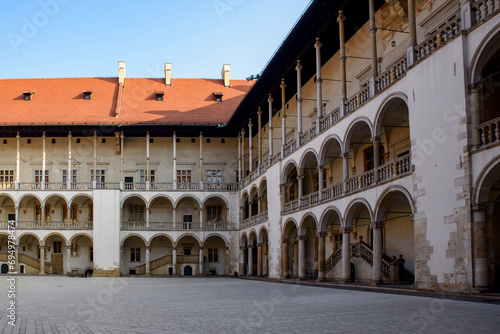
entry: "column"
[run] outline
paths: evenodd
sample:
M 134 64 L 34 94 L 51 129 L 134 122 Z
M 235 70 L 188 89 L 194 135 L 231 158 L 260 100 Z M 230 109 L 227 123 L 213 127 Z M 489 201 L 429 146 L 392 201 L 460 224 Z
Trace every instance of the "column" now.
M 150 178 L 150 139 L 149 130 L 147 133 L 146 140 L 147 138 L 146 153 L 146 186 L 147 188 L 145 189 L 149 189 L 148 184 L 149 183 L 151 179 Z
M 272 156 L 274 155 L 273 150 L 273 129 L 272 122 L 273 118 L 272 111 L 272 105 L 273 99 L 271 94 L 269 94 L 268 102 L 269 106 L 269 164 L 271 164 Z
M 370 97 L 373 97 L 376 93 L 376 87 L 375 80 L 378 76 L 378 65 L 377 42 L 377 32 L 375 16 L 375 11 L 374 0 L 369 0 L 370 24 L 369 32 L 370 32 L 371 61 L 372 77 L 369 81 Z
M 230 251 L 229 247 L 226 247 L 226 262 L 225 275 L 228 276 L 230 275 Z
M 203 229 L 204 223 L 204 217 L 203 212 L 204 214 L 203 208 L 200 208 L 200 228 Z
M 412 66 L 416 59 L 416 55 L 415 48 L 417 44 L 416 31 L 416 17 L 415 4 L 415 0 L 408 0 L 408 11 L 409 33 L 409 42 L 410 46 L 407 50 L 407 61 L 408 67 Z
M 70 274 L 71 274 L 71 249 L 72 245 L 70 244 L 66 246 L 67 254 L 67 258 L 66 262 L 67 266 L 66 272 Z
M 202 246 L 200 246 L 199 251 L 199 275 L 204 275 L 204 270 L 203 265 L 204 261 L 204 247 Z
M 297 74 L 297 147 L 301 146 L 300 145 L 300 136 L 302 133 L 302 101 L 303 103 L 302 96 L 302 84 L 301 71 L 303 67 L 302 66 L 299 59 L 298 61 L 297 59 L 297 64 L 296 68 Z
M 67 189 L 72 189 L 72 143 L 72 135 L 70 130 L 68 137 L 68 161 L 67 180 Z M 68 213 L 70 210 L 70 208 L 68 208 Z M 68 221 L 69 223 L 69 218 Z
M 262 213 L 262 199 L 263 197 L 261 196 L 257 198 L 258 214 Z
M 123 276 L 124 274 L 124 248 L 122 247 L 120 247 L 120 266 L 119 271 L 120 269 L 120 275 Z
M 382 236 L 383 228 L 386 223 L 382 221 L 380 222 L 371 223 L 370 226 L 373 231 L 373 277 L 372 284 L 374 285 L 383 284 L 382 259 L 382 247 L 383 249 L 382 240 Z
M 147 230 L 149 228 L 150 218 L 150 209 L 148 206 L 146 209 L 146 226 Z
M 203 136 L 201 131 L 199 137 L 200 145 L 200 149 L 199 147 L 200 153 L 200 163 L 199 161 L 200 169 L 200 189 L 203 189 L 204 176 L 203 169 Z
M 305 241 L 307 238 L 307 236 L 303 235 L 299 237 L 298 245 L 299 259 L 299 279 L 303 280 L 306 279 L 306 267 L 305 246 Z
M 300 174 L 297 176 L 298 182 L 298 195 L 299 203 L 303 195 L 303 183 L 304 175 L 302 174 L 302 170 L 299 170 Z
M 41 188 L 44 189 L 46 188 L 46 180 L 45 176 L 46 166 L 46 135 L 44 130 L 42 138 L 43 153 L 42 156 L 42 167 L 41 184 Z
M 172 256 L 173 270 L 173 275 L 177 275 L 177 252 L 176 245 L 174 245 Z
M 176 227 L 176 209 L 174 206 L 173 211 L 173 228 L 175 231 Z
M 19 273 L 20 269 L 19 268 L 19 247 L 20 247 L 19 245 L 15 245 L 15 270 L 13 270 L 17 273 Z
M 263 266 L 262 273 L 263 276 L 267 276 L 268 274 L 268 241 L 265 241 L 263 244 L 263 258 L 262 262 Z
M 253 246 L 254 245 L 250 244 L 248 246 L 248 276 L 254 275 L 253 274 L 253 267 L 252 250 Z
M 282 99 L 282 111 L 281 115 L 282 119 L 282 139 L 281 152 L 281 156 L 284 157 L 284 149 L 286 145 L 286 101 L 285 90 L 286 86 L 285 81 L 282 77 L 281 86 L 280 84 Z
M 299 275 L 299 256 L 298 241 L 298 237 L 296 237 L 293 243 L 293 271 L 291 276 L 296 279 Z
M 245 260 L 245 253 L 244 255 L 245 250 L 245 246 L 240 246 L 240 250 L 239 267 L 239 273 L 240 275 L 244 275 L 245 267 L 245 263 L 244 258 Z
M 241 138 L 242 156 L 242 178 L 243 180 L 246 176 L 245 169 L 245 131 L 243 127 L 241 133 L 242 134 Z
M 289 272 L 288 265 L 288 246 L 289 242 L 288 239 L 283 239 L 282 244 L 282 279 L 288 278 L 289 276 L 288 270 Z
M 343 157 L 343 176 L 344 186 L 343 191 L 344 189 L 344 194 L 347 193 L 348 189 L 347 186 L 347 182 L 349 178 L 349 170 L 348 163 L 349 153 L 345 153 L 341 156 Z
M 317 169 L 318 169 L 318 193 L 319 199 L 321 202 L 322 198 L 322 191 L 324 187 L 324 167 L 320 165 Z
M 342 252 L 342 278 L 344 282 L 350 282 L 351 280 L 350 266 L 351 262 L 351 244 L 350 239 L 352 231 L 352 227 L 345 227 L 340 229 L 343 235 Z
M 321 281 L 326 281 L 325 262 L 325 256 L 326 258 L 325 249 L 325 237 L 327 236 L 327 232 L 322 232 L 318 233 L 318 280 Z
M 20 134 L 21 133 L 17 132 L 16 139 L 17 143 L 16 162 L 16 181 L 15 179 L 16 185 L 15 189 L 19 189 L 20 175 Z
M 177 180 L 176 175 L 177 171 L 176 162 L 176 147 L 177 137 L 175 132 L 174 130 L 173 137 L 173 169 L 172 174 L 173 172 L 173 190 L 176 190 L 177 188 Z M 174 214 L 174 227 L 175 225 L 175 213 Z M 175 267 L 174 270 L 175 272 Z M 175 212 L 175 208 L 174 211 Z
M 123 130 L 120 135 L 120 157 L 121 155 L 120 162 L 121 166 L 120 167 L 120 181 L 122 185 L 121 187 L 122 191 L 124 188 L 123 183 L 124 185 L 124 137 Z
M 19 220 L 20 220 L 19 217 L 20 208 L 21 207 L 17 206 L 15 208 L 15 224 L 16 228 L 17 228 Z
M 339 11 L 339 15 L 337 20 L 339 24 L 340 49 L 340 57 L 341 79 L 341 104 L 340 106 L 341 116 L 345 116 L 345 103 L 347 99 L 347 89 L 346 66 L 345 43 L 345 35 L 344 22 L 346 18 L 343 14 L 343 10 Z
M 257 112 L 258 116 L 258 161 L 259 169 L 262 164 L 262 111 L 260 107 L 259 107 Z
M 322 111 L 322 83 L 321 70 L 322 66 L 321 61 L 321 47 L 322 45 L 319 38 L 316 38 L 316 42 L 314 46 L 316 50 L 316 69 L 317 75 L 316 73 L 317 95 L 317 111 L 316 130 L 319 135 L 320 129 L 320 123 L 322 116 L 323 118 Z
M 258 277 L 262 277 L 263 273 L 262 266 L 262 248 L 263 244 L 262 243 L 258 243 L 257 246 L 258 246 L 257 263 L 257 275 Z
M 93 139 L 94 147 L 94 156 L 93 165 L 94 181 L 93 187 L 95 190 L 97 183 L 97 133 L 98 132 L 94 131 Z
M 40 270 L 39 274 L 41 275 L 45 275 L 45 245 L 41 245 L 40 248 Z
M 474 205 L 472 209 L 473 211 L 473 239 L 474 249 L 473 247 L 474 255 L 474 288 L 487 288 L 489 285 L 488 278 L 488 252 L 487 245 L 486 222 L 486 208 L 479 205 Z
M 252 173 L 253 169 L 253 158 L 252 151 L 253 147 L 252 128 L 253 124 L 251 119 L 249 119 L 249 125 L 248 123 L 249 131 L 249 172 Z
M 376 136 L 372 138 L 373 147 L 373 151 L 374 171 L 374 182 L 377 183 L 379 182 L 379 178 L 378 169 L 380 162 L 380 149 L 379 138 Z
M 146 246 L 146 265 L 145 263 L 146 276 L 149 276 L 150 274 L 150 246 Z
M 472 149 L 478 148 L 482 144 L 481 138 L 480 131 L 474 129 L 481 123 L 480 116 L 480 96 L 481 84 L 476 84 L 469 86 L 469 92 L 468 101 L 467 105 L 469 106 L 471 118 L 472 132 Z
M 242 156 L 241 137 L 241 132 L 238 132 L 238 178 L 241 182 L 242 178 Z

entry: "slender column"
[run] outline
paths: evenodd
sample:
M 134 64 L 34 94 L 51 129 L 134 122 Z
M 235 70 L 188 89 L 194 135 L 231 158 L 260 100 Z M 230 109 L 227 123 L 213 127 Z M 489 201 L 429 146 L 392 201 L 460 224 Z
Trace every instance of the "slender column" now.
M 120 180 L 123 184 L 124 180 L 124 135 L 123 130 L 120 135 L 120 156 L 121 154 L 120 163 L 121 163 L 120 170 Z
M 288 278 L 289 276 L 288 270 L 289 272 L 288 265 L 288 246 L 289 242 L 288 239 L 283 239 L 282 246 L 282 279 Z
M 486 208 L 482 206 L 476 205 L 473 208 L 473 221 L 474 263 L 474 288 L 486 288 L 489 286 L 488 277 L 488 252 L 487 245 L 486 222 Z
M 253 157 L 252 153 L 253 147 L 253 139 L 252 130 L 253 124 L 251 119 L 249 119 L 249 125 L 248 123 L 249 131 L 249 172 L 252 173 L 253 169 Z
M 20 208 L 21 207 L 17 206 L 15 208 L 15 225 L 17 228 L 18 224 L 18 223 L 20 220 L 19 216 Z
M 351 280 L 350 270 L 351 256 L 351 244 L 350 239 L 352 231 L 352 227 L 341 228 L 341 233 L 343 234 L 342 253 L 342 278 L 344 282 L 350 282 Z
M 200 145 L 200 149 L 199 147 L 200 153 L 200 164 L 199 162 L 200 168 L 200 181 L 201 185 L 202 185 L 204 181 L 203 164 L 203 135 L 201 131 L 199 137 Z M 201 189 L 203 189 L 202 187 Z
M 240 182 L 242 179 L 242 155 L 241 138 L 241 132 L 239 132 L 238 135 L 238 175 Z
M 20 181 L 20 134 L 18 131 L 16 137 L 17 145 L 16 164 L 16 178 L 15 182 L 18 184 Z M 18 189 L 18 186 L 16 186 L 16 189 Z
M 317 95 L 317 132 L 318 134 L 320 129 L 319 127 L 321 118 L 323 117 L 322 112 L 322 83 L 321 70 L 322 66 L 321 61 L 321 51 L 322 43 L 321 43 L 319 38 L 316 38 L 315 48 L 316 50 L 316 69 L 317 75 L 316 73 Z
M 299 276 L 299 245 L 297 237 L 293 244 L 293 277 L 296 278 Z
M 383 249 L 382 240 L 382 233 L 385 222 L 375 222 L 370 225 L 373 231 L 373 277 L 372 284 L 377 285 L 383 283 L 382 258 L 382 247 Z
M 176 176 L 177 172 L 176 161 L 176 149 L 177 137 L 175 132 L 174 130 L 173 137 L 173 182 L 173 189 L 176 190 L 177 188 L 177 180 Z M 175 225 L 175 208 L 174 210 L 174 227 Z
M 307 238 L 308 237 L 304 235 L 299 237 L 299 279 L 306 279 L 306 266 L 305 247 L 305 242 Z
M 68 137 L 68 161 L 67 180 L 67 189 L 72 189 L 71 185 L 72 183 L 72 135 L 70 130 Z M 68 207 L 68 212 L 70 211 Z M 69 218 L 68 221 L 69 223 Z
M 415 4 L 415 0 L 408 0 L 408 11 L 409 33 L 409 42 L 410 46 L 407 50 L 407 60 L 408 66 L 412 66 L 416 59 L 416 55 L 415 48 L 417 44 L 416 27 L 416 17 Z
M 42 189 L 45 189 L 46 183 L 45 175 L 46 167 L 46 135 L 44 130 L 42 138 L 43 153 L 42 156 L 42 170 L 41 183 Z
M 339 15 L 337 20 L 339 24 L 340 49 L 341 81 L 341 99 L 343 104 L 347 98 L 347 87 L 346 68 L 346 64 L 345 41 L 345 33 L 344 22 L 346 18 L 343 14 L 343 10 L 339 11 Z
M 258 161 L 259 169 L 262 164 L 262 111 L 260 107 L 259 107 L 257 112 L 258 116 Z
M 40 270 L 39 274 L 41 275 L 45 275 L 45 245 L 41 245 L 40 248 Z
M 94 131 L 93 139 L 94 147 L 94 159 L 93 163 L 94 179 L 94 183 L 93 188 L 95 188 L 97 183 L 97 133 L 98 132 Z
M 253 265 L 252 252 L 253 246 L 254 245 L 250 244 L 248 246 L 248 276 L 252 276 L 253 274 Z
M 150 246 L 146 246 L 146 265 L 145 263 L 146 276 L 149 276 L 150 274 Z
M 203 229 L 204 223 L 204 216 L 203 212 L 204 214 L 203 208 L 200 208 L 200 228 Z
M 252 202 L 249 201 L 248 206 L 248 214 L 249 218 L 253 216 L 252 211 Z
M 15 245 L 15 270 L 13 270 L 17 273 L 19 273 L 20 269 L 19 268 L 19 247 L 20 247 L 19 245 Z
M 325 238 L 328 234 L 325 232 L 321 232 L 317 234 L 318 238 L 318 280 L 321 281 L 325 281 L 326 279 L 325 266 L 325 256 L 326 258 L 325 249 Z
M 374 0 L 369 0 L 370 22 L 370 30 L 369 28 L 370 36 L 371 58 L 371 63 L 372 77 L 369 81 L 370 97 L 372 97 L 377 93 L 376 88 L 377 86 L 375 81 L 378 76 L 378 63 L 377 40 L 377 32 L 375 16 L 375 11 Z
M 204 247 L 202 246 L 200 246 L 199 251 L 199 275 L 204 275 L 203 261 L 204 259 Z
M 374 175 L 374 179 L 375 183 L 378 183 L 379 181 L 378 169 L 380 162 L 380 150 L 379 139 L 376 135 L 373 139 L 372 137 L 373 147 Z
M 324 167 L 320 165 L 317 169 L 318 169 L 318 192 L 319 200 L 323 199 L 322 198 L 322 192 L 324 184 Z
M 468 105 L 470 109 L 472 128 L 472 148 L 474 149 L 481 146 L 481 139 L 480 132 L 475 129 L 480 123 L 480 91 L 481 87 L 480 84 L 474 84 L 469 87 Z
M 257 263 L 257 275 L 258 277 L 262 277 L 263 268 L 262 267 L 262 248 L 263 244 L 262 243 L 258 243 L 257 246 L 258 246 Z
M 242 176 L 243 180 L 246 176 L 245 169 L 245 131 L 243 127 L 241 133 L 242 134 L 241 138 L 242 144 L 241 142 L 242 148 Z
M 146 226 L 147 230 L 149 228 L 150 218 L 150 209 L 148 206 L 146 209 Z
M 262 211 L 262 196 L 261 196 L 257 198 L 257 202 L 258 212 L 259 215 Z
M 71 220 L 71 207 L 72 203 L 70 202 L 69 201 L 67 208 L 67 216 L 66 218 L 68 223 L 68 225 Z
M 303 67 L 302 66 L 299 59 L 298 61 L 297 59 L 297 64 L 296 68 L 297 74 L 297 147 L 300 146 L 300 136 L 302 133 L 302 101 L 303 103 L 302 96 L 302 82 L 301 71 Z
M 66 255 L 67 259 L 66 261 L 67 267 L 66 272 L 70 274 L 71 274 L 71 244 L 69 245 L 67 245 L 66 249 L 67 257 Z
M 240 246 L 240 250 L 239 267 L 239 273 L 240 275 L 244 275 L 245 267 L 245 246 Z
M 177 250 L 175 245 L 174 245 L 172 257 L 173 269 L 173 275 L 177 275 Z
M 146 139 L 147 143 L 146 150 L 146 169 L 147 167 L 146 174 L 146 182 L 149 182 L 150 180 L 150 139 L 149 130 L 147 133 Z
M 173 211 L 173 227 L 175 231 L 176 228 L 176 209 L 174 206 Z
M 344 193 L 347 193 L 347 181 L 349 178 L 349 169 L 348 165 L 349 153 L 345 153 L 342 155 L 343 159 L 343 173 L 344 189 Z
M 124 274 L 124 248 L 122 247 L 120 247 L 120 265 L 119 269 L 120 271 L 120 275 L 123 276 Z
M 263 265 L 262 274 L 263 276 L 267 276 L 268 274 L 268 241 L 265 241 L 263 245 Z
M 286 101 L 285 90 L 286 86 L 285 81 L 282 77 L 281 86 L 280 84 L 282 99 L 282 114 L 281 112 L 282 120 L 282 139 L 281 152 L 281 156 L 284 157 L 284 149 L 286 145 L 286 117 L 287 119 L 286 110 Z
M 300 200 L 303 195 L 303 182 L 304 176 L 302 170 L 300 170 L 301 174 L 297 176 L 298 180 L 298 199 Z
M 273 129 L 272 122 L 273 118 L 272 111 L 272 105 L 273 99 L 271 94 L 269 94 L 268 102 L 269 106 L 269 164 L 271 164 L 271 159 L 274 154 L 273 151 Z
M 230 275 L 230 251 L 229 247 L 226 247 L 226 253 L 225 264 L 226 262 L 225 274 L 226 276 Z
M 45 218 L 45 214 L 46 208 L 45 210 L 45 205 L 41 205 L 41 218 L 42 226 L 45 226 L 45 224 L 44 224 L 46 219 Z

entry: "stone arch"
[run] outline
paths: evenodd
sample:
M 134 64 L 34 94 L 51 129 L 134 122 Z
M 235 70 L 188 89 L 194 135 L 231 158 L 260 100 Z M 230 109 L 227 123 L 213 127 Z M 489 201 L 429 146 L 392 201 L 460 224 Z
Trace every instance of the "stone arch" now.
M 287 180 L 289 173 L 294 171 L 293 170 L 294 167 L 298 174 L 298 164 L 293 159 L 289 159 L 291 160 L 288 160 L 285 166 L 283 167 L 282 172 L 282 179 L 284 182 Z
M 305 227 L 304 223 L 305 224 L 307 224 L 309 219 L 312 219 L 314 222 L 314 226 L 317 231 L 318 225 L 318 221 L 315 215 L 311 212 L 308 212 L 304 214 L 299 225 L 299 230 L 301 230 L 301 235 L 302 233 L 302 231 Z
M 87 194 L 83 193 L 79 193 L 71 197 L 68 201 L 68 205 L 72 204 L 76 199 L 81 197 L 85 197 L 89 200 L 93 202 L 93 197 Z
M 371 139 L 373 136 L 373 125 L 371 121 L 366 117 L 365 116 L 362 116 L 355 118 L 350 124 L 345 134 L 343 142 L 344 143 L 343 150 L 344 153 L 349 151 L 349 147 L 352 137 L 354 130 L 355 130 L 360 126 L 365 125 L 369 128 Z
M 184 200 L 189 199 L 193 200 L 197 203 L 199 208 L 201 207 L 201 204 L 198 198 L 195 196 L 189 194 L 186 194 L 182 195 L 175 201 L 174 206 L 176 208 L 178 207 L 179 203 L 183 201 Z
M 355 216 L 360 213 L 365 207 L 369 216 L 364 218 L 368 218 L 369 220 L 368 224 L 373 222 L 373 212 L 371 207 L 367 200 L 363 198 L 355 198 L 350 202 L 345 211 L 344 216 L 345 217 L 344 222 L 344 227 L 353 227 L 352 222 Z
M 224 242 L 227 248 L 229 246 L 229 242 L 226 237 L 218 233 L 210 233 L 210 234 L 206 236 L 203 240 L 203 244 L 205 244 L 205 243 L 209 238 L 213 237 L 217 237 L 221 238 Z
M 384 114 L 394 101 L 401 101 L 405 104 L 407 109 L 409 110 L 408 97 L 404 93 L 400 92 L 395 92 L 387 96 L 381 104 L 380 104 L 376 113 L 374 125 L 374 131 L 375 135 L 379 135 L 381 131 L 382 124 L 382 120 L 384 116 Z
M 198 243 L 198 245 L 202 245 L 203 244 L 200 239 L 199 237 L 192 233 L 184 233 L 180 235 L 175 242 L 174 246 L 177 247 L 179 242 L 180 241 L 184 238 L 187 237 L 191 237 L 195 239 Z
M 64 242 L 65 245 L 68 245 L 68 240 L 61 233 L 57 232 L 50 232 L 43 240 L 43 244 L 41 245 L 45 245 L 45 244 L 48 239 L 53 237 L 56 236 L 60 237 Z
M 202 203 L 201 207 L 204 207 L 207 201 L 212 200 L 210 199 L 215 199 L 215 198 L 220 200 L 224 202 L 225 206 L 228 207 L 229 205 L 229 204 L 226 198 L 222 196 L 217 194 L 212 194 L 214 195 L 210 195 L 202 201 Z
M 121 203 L 121 208 L 123 209 L 127 201 L 132 199 L 137 198 L 141 200 L 147 208 L 148 202 L 145 197 L 139 194 L 135 194 L 135 193 L 133 194 L 129 194 L 123 198 L 122 202 Z
M 147 244 L 145 245 L 151 245 L 152 242 L 155 238 L 160 237 L 164 237 L 169 240 L 172 244 L 173 245 L 174 245 L 174 241 L 172 237 L 166 233 L 157 233 L 150 237 Z
M 381 219 L 380 215 L 384 214 L 380 212 L 380 205 L 386 196 L 391 193 L 395 192 L 399 192 L 405 196 L 408 201 L 410 205 L 412 215 L 415 213 L 414 204 L 413 198 L 412 197 L 408 190 L 402 186 L 397 185 L 393 185 L 385 189 L 379 197 L 375 206 L 375 210 L 373 216 L 376 221 L 380 221 Z
M 75 239 L 83 236 L 89 238 L 93 244 L 93 237 L 86 233 L 78 233 L 74 235 L 69 239 L 68 243 L 70 246 Z
M 299 229 L 296 221 L 292 217 L 285 222 L 283 229 L 283 236 L 285 237 L 287 233 L 287 231 L 290 232 L 290 229 L 296 228 L 294 229 L 298 231 L 298 229 Z
M 121 240 L 120 245 L 122 247 L 124 247 L 125 241 L 130 238 L 135 237 L 136 237 L 142 240 L 143 241 L 145 246 L 148 246 L 149 244 L 147 240 L 141 235 L 136 233 L 132 233 L 127 235 Z
M 20 242 L 23 237 L 30 236 L 34 237 L 38 242 L 39 245 L 42 245 L 42 239 L 40 239 L 40 237 L 34 233 L 30 232 L 24 232 L 18 236 L 16 241 L 16 245 L 20 246 Z
M 475 52 L 471 60 L 470 67 L 469 65 L 470 73 L 469 77 L 470 79 L 469 84 L 472 85 L 480 80 L 481 72 L 480 70 L 490 58 L 497 50 L 500 43 L 500 24 L 498 24 L 489 31 L 480 43 L 478 43 L 478 47 Z
M 264 236 L 267 235 L 268 237 L 268 232 L 266 227 L 264 226 L 262 226 L 259 231 L 258 234 L 258 242 L 260 243 L 264 242 Z
M 473 194 L 473 204 L 477 205 L 488 201 L 488 195 L 491 187 L 486 184 L 494 182 L 495 175 L 500 175 L 500 157 L 496 157 L 485 165 L 485 166 L 478 176 L 474 185 Z
M 342 225 L 343 227 L 342 215 L 340 211 L 337 207 L 333 206 L 328 206 L 323 212 L 319 221 L 320 227 L 319 231 L 322 232 L 326 232 L 327 230 L 328 223 L 330 218 L 332 218 L 332 215 L 336 215 L 338 218 L 341 227 Z
M 172 206 L 174 205 L 174 201 L 171 197 L 171 196 L 164 194 L 159 194 L 154 196 L 146 203 L 148 208 L 157 200 L 165 199 L 169 201 L 172 205 Z
M 303 170 L 306 159 L 310 156 L 313 155 L 316 160 L 317 163 L 319 163 L 319 157 L 317 152 L 313 148 L 309 148 L 305 151 L 304 151 L 300 158 L 299 164 L 299 168 Z

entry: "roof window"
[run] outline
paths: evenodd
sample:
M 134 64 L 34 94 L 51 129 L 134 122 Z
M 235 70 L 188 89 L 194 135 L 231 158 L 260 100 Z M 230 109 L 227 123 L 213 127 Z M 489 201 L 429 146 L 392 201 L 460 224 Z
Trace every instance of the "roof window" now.
M 161 102 L 164 101 L 164 91 L 155 91 L 156 96 L 157 100 L 157 101 Z
M 32 97 L 35 93 L 35 91 L 27 91 L 23 92 L 24 97 L 24 101 L 31 101 Z
M 216 102 L 218 103 L 222 103 L 222 101 L 223 93 L 221 92 L 215 92 L 213 93 L 216 98 Z
M 90 101 L 91 99 L 92 93 L 95 91 L 93 90 L 86 90 L 83 92 L 84 96 L 84 100 Z

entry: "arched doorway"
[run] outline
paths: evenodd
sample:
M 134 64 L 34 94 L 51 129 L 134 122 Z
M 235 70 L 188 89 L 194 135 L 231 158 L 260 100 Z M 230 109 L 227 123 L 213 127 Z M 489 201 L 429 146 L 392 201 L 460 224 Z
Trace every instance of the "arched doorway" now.
M 323 216 L 321 225 L 320 242 L 318 250 L 319 274 L 318 279 L 323 280 L 327 278 L 332 279 L 340 279 L 342 275 L 341 263 L 342 259 L 342 245 L 343 235 L 341 232 L 342 221 L 339 213 L 337 209 L 333 207 L 328 209 Z M 322 247 L 321 242 L 323 237 L 324 246 Z M 323 267 L 321 263 L 321 259 L 325 260 L 324 261 Z
M 177 272 L 180 272 L 184 274 L 186 265 L 191 267 L 191 275 L 200 275 L 202 274 L 201 270 L 203 258 L 199 256 L 202 255 L 203 257 L 203 252 L 200 252 L 200 247 L 203 251 L 203 246 L 201 245 L 199 240 L 192 235 L 183 235 L 176 243 L 176 248 L 175 255 L 176 253 Z
M 64 274 L 65 272 L 67 258 L 67 245 L 66 239 L 58 234 L 51 234 L 45 238 L 45 269 L 47 273 L 58 274 Z
M 124 275 L 128 275 L 145 274 L 146 247 L 146 242 L 143 238 L 136 235 L 129 235 L 123 242 L 123 259 L 122 272 Z
M 378 164 L 375 161 L 375 155 L 373 149 L 374 146 L 372 142 L 372 131 L 368 121 L 361 120 L 352 125 L 348 133 L 345 143 L 345 155 L 344 159 L 348 159 L 347 163 L 348 171 L 348 175 L 344 175 L 344 177 L 348 177 L 347 188 L 347 192 L 354 192 L 369 186 L 373 184 L 375 180 L 373 169 L 376 166 L 383 164 L 383 152 L 380 152 Z
M 285 225 L 284 229 L 283 238 L 282 261 L 283 265 L 282 272 L 282 278 L 298 278 L 298 232 L 296 224 L 293 220 L 289 220 Z
M 0 269 L 0 273 L 3 274 L 7 274 L 9 272 L 9 268 L 7 264 L 2 264 Z
M 172 256 L 173 252 L 173 243 L 169 237 L 163 233 L 152 238 L 150 242 L 150 275 L 173 275 L 173 260 Z
M 212 276 L 220 275 L 221 276 L 226 274 L 226 264 L 228 260 L 226 255 L 227 245 L 225 241 L 221 236 L 217 235 L 212 235 L 206 239 L 203 244 L 204 254 L 202 273 Z
M 318 250 L 317 229 L 317 225 L 315 217 L 311 215 L 307 215 L 303 220 L 300 228 L 299 245 L 299 279 L 318 279 Z
M 191 266 L 188 265 L 184 267 L 183 277 L 184 276 L 193 276 L 193 270 Z

